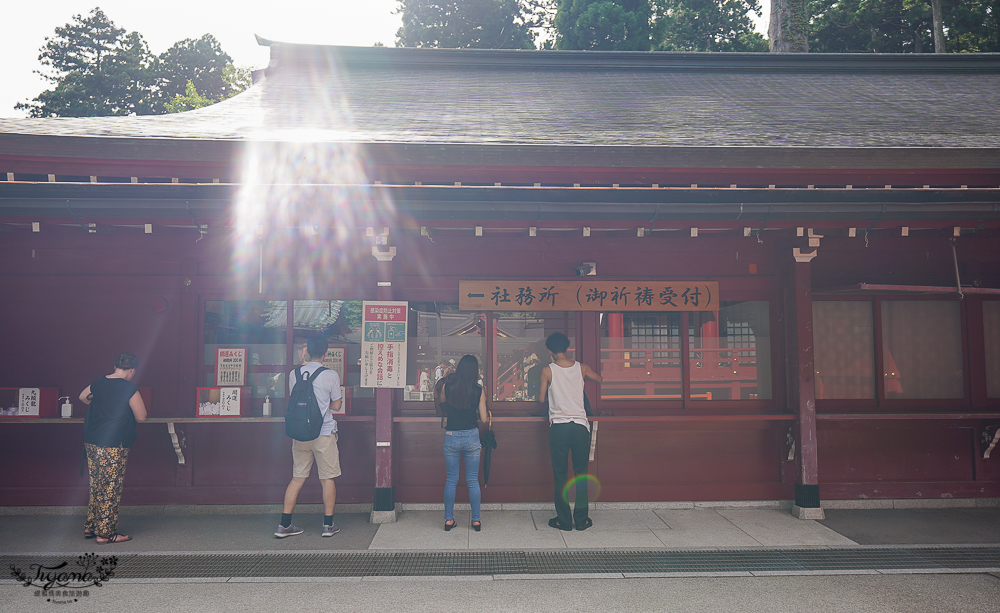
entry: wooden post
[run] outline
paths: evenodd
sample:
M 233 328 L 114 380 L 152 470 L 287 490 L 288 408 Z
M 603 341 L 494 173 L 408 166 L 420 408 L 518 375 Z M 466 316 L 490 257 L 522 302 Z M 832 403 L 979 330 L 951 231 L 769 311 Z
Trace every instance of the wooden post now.
M 376 409 L 375 430 L 376 449 L 375 454 L 375 468 L 376 474 L 372 510 L 370 519 L 371 523 L 394 523 L 397 519 L 396 515 L 392 475 L 393 443 L 392 400 L 393 389 L 377 388 L 375 392 L 375 405 Z M 395 247 L 372 246 L 372 254 L 377 260 L 376 280 L 377 284 L 376 298 L 381 301 L 393 300 L 392 281 L 393 276 L 392 261 L 397 252 Z
M 180 378 L 179 395 L 178 400 L 186 415 L 194 415 L 196 406 L 195 391 L 200 381 L 197 370 L 197 359 L 199 348 L 197 333 L 201 314 L 198 309 L 199 303 L 197 276 L 198 272 L 198 263 L 196 259 L 184 258 L 181 263 L 181 273 L 180 324 L 182 329 L 190 332 L 179 337 L 179 362 L 178 367 Z
M 789 328 L 788 341 L 789 399 L 798 417 L 797 441 L 798 445 L 798 476 L 795 486 L 795 502 L 791 513 L 801 519 L 823 519 L 825 515 L 820 505 L 818 467 L 817 428 L 814 377 L 813 338 L 810 261 L 817 255 L 818 250 L 804 254 L 797 248 L 792 251 L 795 260 L 786 290 L 785 310 Z

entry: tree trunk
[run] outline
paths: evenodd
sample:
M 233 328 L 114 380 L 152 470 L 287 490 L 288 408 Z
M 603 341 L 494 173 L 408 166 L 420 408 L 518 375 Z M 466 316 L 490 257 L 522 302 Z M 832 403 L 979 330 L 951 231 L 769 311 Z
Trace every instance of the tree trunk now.
M 772 0 L 771 4 L 769 28 L 768 32 L 770 51 L 778 53 L 803 53 L 808 52 L 808 32 L 807 5 L 809 0 Z
M 934 53 L 945 53 L 945 42 L 943 24 L 943 19 L 942 0 L 931 0 L 933 25 Z

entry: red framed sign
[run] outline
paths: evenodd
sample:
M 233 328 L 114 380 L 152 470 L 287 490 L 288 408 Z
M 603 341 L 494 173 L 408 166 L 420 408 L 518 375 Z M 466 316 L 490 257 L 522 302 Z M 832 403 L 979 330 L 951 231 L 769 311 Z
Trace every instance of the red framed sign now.
M 197 388 L 197 417 L 236 417 L 249 415 L 250 403 L 250 387 L 232 386 L 234 387 L 215 387 Z
M 215 382 L 217 386 L 244 386 L 246 382 L 247 362 L 247 348 L 216 348 L 216 365 Z

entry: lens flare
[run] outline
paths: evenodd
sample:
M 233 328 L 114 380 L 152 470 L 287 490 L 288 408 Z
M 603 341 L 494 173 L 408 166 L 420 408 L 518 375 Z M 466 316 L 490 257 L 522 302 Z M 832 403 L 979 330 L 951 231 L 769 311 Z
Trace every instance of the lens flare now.
M 601 489 L 600 481 L 594 476 L 588 473 L 578 475 L 568 481 L 563 488 L 562 493 L 562 497 L 568 504 L 570 501 L 570 493 L 576 491 L 577 487 L 586 487 L 588 494 L 588 501 L 592 502 L 598 499 Z
M 242 145 L 239 188 L 234 198 L 233 243 L 230 279 L 240 289 L 261 287 L 260 293 L 288 292 L 325 297 L 336 291 L 340 280 L 365 273 L 374 266 L 369 245 L 362 240 L 366 227 L 400 227 L 396 207 L 388 191 L 374 187 L 380 171 L 369 157 L 365 146 L 360 143 L 364 130 L 357 124 L 353 109 L 362 102 L 350 98 L 352 89 L 342 85 L 354 77 L 331 55 L 311 62 L 279 61 L 281 68 L 268 74 L 256 95 L 280 100 L 280 112 L 262 112 Z

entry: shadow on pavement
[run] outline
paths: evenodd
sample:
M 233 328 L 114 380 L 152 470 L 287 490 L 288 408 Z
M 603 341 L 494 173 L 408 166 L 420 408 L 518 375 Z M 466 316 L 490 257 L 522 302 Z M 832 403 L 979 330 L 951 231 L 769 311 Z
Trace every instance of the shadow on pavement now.
M 849 510 L 826 509 L 826 518 L 819 523 L 863 545 L 898 544 L 1000 544 L 1000 508 L 985 508 Z

